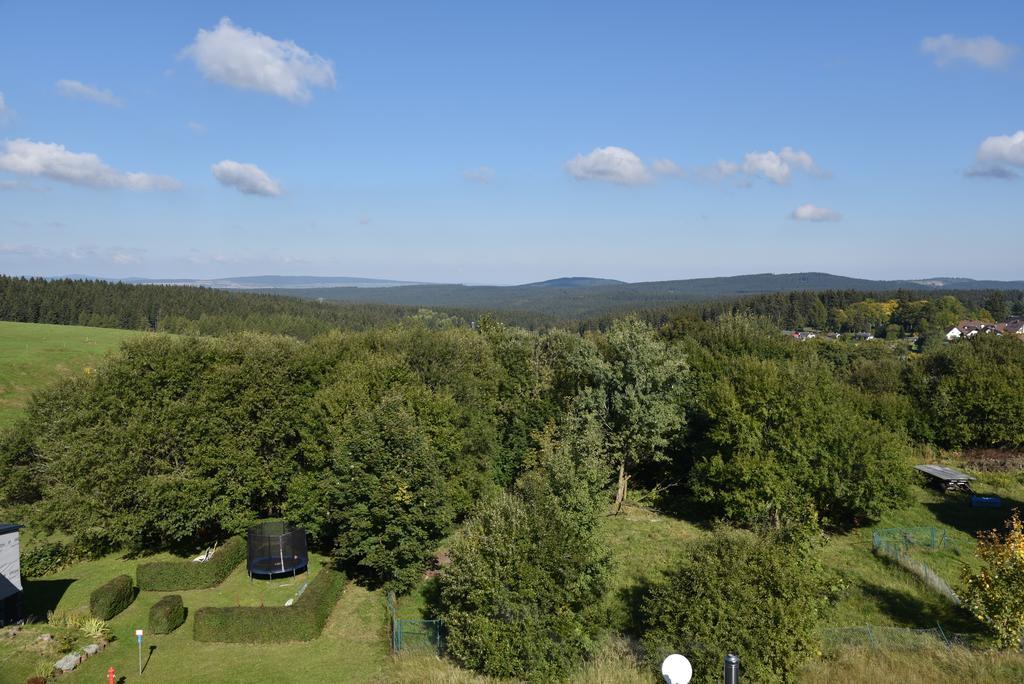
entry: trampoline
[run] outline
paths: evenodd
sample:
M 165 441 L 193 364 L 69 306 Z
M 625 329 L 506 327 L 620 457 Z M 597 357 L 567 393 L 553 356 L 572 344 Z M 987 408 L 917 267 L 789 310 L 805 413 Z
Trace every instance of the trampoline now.
M 306 531 L 283 521 L 265 521 L 248 529 L 248 552 L 247 569 L 250 577 L 259 576 L 270 578 L 284 574 L 295 575 L 307 568 L 308 559 Z

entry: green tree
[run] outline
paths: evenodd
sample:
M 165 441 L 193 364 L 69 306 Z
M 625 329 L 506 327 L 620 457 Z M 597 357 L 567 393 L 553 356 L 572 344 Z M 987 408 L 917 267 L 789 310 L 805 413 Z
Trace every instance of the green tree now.
M 852 389 L 839 383 L 825 365 L 815 360 L 773 360 L 742 356 L 722 361 L 709 372 L 701 371 L 704 380 L 691 408 L 694 464 L 688 478 L 693 498 L 727 519 L 743 525 L 766 523 L 779 527 L 794 519 L 804 519 L 810 511 L 830 527 L 846 527 L 877 518 L 886 510 L 903 502 L 907 496 L 909 447 L 905 438 L 866 416 Z
M 829 597 L 829 585 L 811 546 L 800 533 L 789 539 L 779 535 L 765 536 L 719 526 L 705 539 L 691 546 L 674 564 L 664 580 L 654 585 L 642 604 L 644 652 L 653 664 L 672 652 L 683 653 L 694 664 L 694 683 L 711 684 L 720 683 L 722 656 L 730 652 L 740 655 L 744 680 L 766 684 L 792 681 L 803 663 L 816 652 L 819 623 Z
M 965 570 L 962 596 L 965 606 L 991 631 L 1000 647 L 1018 649 L 1024 646 L 1024 523 L 1015 509 L 1006 523 L 1006 535 L 1000 535 L 996 530 L 980 533 L 976 554 L 985 566 L 975 572 Z
M 688 370 L 685 358 L 676 346 L 671 346 L 658 338 L 648 326 L 634 317 L 614 321 L 611 328 L 599 345 L 606 366 L 603 379 L 603 412 L 607 427 L 608 451 L 618 468 L 618 479 L 614 507 L 616 513 L 621 510 L 633 469 L 637 465 L 665 459 L 664 451 L 673 436 L 678 434 L 685 422 L 683 399 L 683 381 Z
M 425 562 L 454 519 L 479 492 L 464 492 L 459 474 L 462 439 L 454 422 L 458 413 L 454 401 L 443 393 L 429 391 L 402 360 L 394 355 L 379 354 L 351 360 L 338 368 L 334 381 L 317 393 L 318 414 L 315 423 L 323 428 L 307 443 L 303 454 L 311 466 L 296 475 L 289 488 L 288 517 L 308 526 L 316 536 L 334 541 L 334 556 L 355 574 L 373 583 L 399 592 L 407 590 L 420 578 Z
M 608 474 L 601 459 L 592 453 L 602 434 L 592 415 L 572 418 L 571 436 L 557 439 L 552 427 L 545 431 L 534 467 L 519 480 L 514 493 L 500 494 L 477 510 L 451 547 L 451 563 L 441 576 L 442 613 L 448 632 L 448 652 L 462 664 L 488 675 L 542 681 L 562 680 L 593 651 L 602 625 L 602 604 L 608 585 L 609 559 L 597 535 L 597 513 Z

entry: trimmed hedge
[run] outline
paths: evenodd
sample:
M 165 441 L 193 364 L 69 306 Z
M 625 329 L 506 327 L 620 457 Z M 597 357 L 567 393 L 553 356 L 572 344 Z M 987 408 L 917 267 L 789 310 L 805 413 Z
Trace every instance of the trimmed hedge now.
M 135 597 L 135 591 L 131 577 L 127 575 L 119 575 L 93 591 L 90 595 L 90 612 L 93 617 L 109 620 L 121 612 L 133 602 Z
M 159 561 L 139 564 L 136 573 L 139 590 L 158 591 L 175 591 L 210 588 L 219 585 L 242 562 L 246 559 L 247 549 L 246 541 L 240 537 L 232 537 L 219 547 L 208 561 L 200 563 L 189 560 Z
M 269 607 L 206 607 L 197 609 L 194 622 L 194 640 L 204 642 L 262 643 L 312 640 L 319 636 L 345 585 L 345 576 L 340 572 L 324 567 L 308 585 L 303 593 L 291 606 Z
M 167 634 L 173 631 L 185 621 L 186 614 L 181 596 L 176 594 L 165 596 L 151 606 L 149 613 L 149 631 L 154 634 Z

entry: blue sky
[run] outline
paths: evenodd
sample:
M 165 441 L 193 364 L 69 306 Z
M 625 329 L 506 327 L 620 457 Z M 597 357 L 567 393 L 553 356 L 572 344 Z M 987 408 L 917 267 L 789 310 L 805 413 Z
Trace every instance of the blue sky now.
M 1024 3 L 1010 2 L 715 3 L 641 2 L 391 3 L 61 3 L 0 1 L 0 272 L 47 275 L 81 273 L 104 276 L 209 277 L 268 273 L 363 276 L 446 282 L 513 283 L 565 275 L 596 275 L 636 281 L 760 272 L 826 271 L 854 276 L 1020 278 L 1024 234 L 1024 85 Z

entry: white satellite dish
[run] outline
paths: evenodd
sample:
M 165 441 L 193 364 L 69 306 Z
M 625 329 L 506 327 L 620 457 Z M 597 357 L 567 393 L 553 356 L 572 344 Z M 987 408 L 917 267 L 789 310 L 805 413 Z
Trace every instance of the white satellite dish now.
M 679 654 L 672 654 L 665 658 L 662 664 L 661 671 L 666 684 L 688 684 L 692 678 L 693 672 L 691 664 L 687 658 Z

